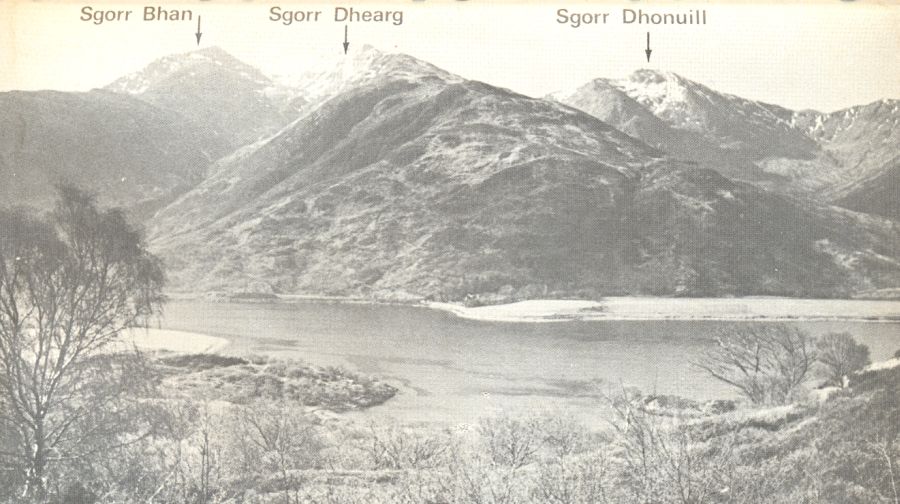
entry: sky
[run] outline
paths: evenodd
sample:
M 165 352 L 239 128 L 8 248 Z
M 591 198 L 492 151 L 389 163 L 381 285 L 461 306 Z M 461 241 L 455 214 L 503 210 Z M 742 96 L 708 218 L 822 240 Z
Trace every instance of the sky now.
M 271 75 L 290 75 L 339 63 L 344 56 L 341 45 L 347 24 L 351 52 L 368 44 L 385 51 L 406 53 L 463 76 L 535 96 L 576 87 L 596 77 L 621 78 L 642 67 L 674 72 L 718 90 L 791 108 L 829 111 L 886 98 L 900 98 L 900 2 L 823 1 L 799 4 L 749 3 L 692 4 L 679 1 L 659 1 L 541 3 L 432 0 L 389 3 L 236 2 L 150 3 L 172 9 L 190 9 L 202 17 L 201 47 L 216 45 Z M 196 21 L 150 22 L 137 21 L 146 2 L 133 3 L 0 0 L 0 91 L 49 89 L 76 91 L 100 87 L 163 56 L 196 49 Z M 623 8 L 655 13 L 675 13 L 706 9 L 708 24 L 667 26 L 625 25 L 620 22 Z M 334 22 L 334 6 L 371 10 L 404 10 L 403 24 Z M 322 10 L 319 23 L 296 23 L 289 26 L 269 20 L 270 8 L 277 5 L 286 10 Z M 96 24 L 79 20 L 84 5 L 107 10 L 133 10 L 132 21 Z M 559 8 L 581 13 L 609 13 L 607 24 L 576 27 L 556 22 Z M 648 65 L 644 52 L 649 31 L 653 53 Z

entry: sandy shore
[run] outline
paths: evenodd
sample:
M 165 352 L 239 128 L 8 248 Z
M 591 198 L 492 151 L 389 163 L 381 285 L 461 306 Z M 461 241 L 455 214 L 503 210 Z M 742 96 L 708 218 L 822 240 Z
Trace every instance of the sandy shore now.
M 149 329 L 141 328 L 128 331 L 122 335 L 121 345 L 128 347 L 134 346 L 141 350 L 164 350 L 181 353 L 214 353 L 220 351 L 230 343 L 227 339 L 197 333 L 160 329 Z
M 874 371 L 890 369 L 900 367 L 900 358 L 894 358 L 884 361 L 876 362 L 871 364 L 864 369 L 867 371 Z
M 633 297 L 611 297 L 598 301 L 570 300 L 533 300 L 495 306 L 469 307 L 447 303 L 428 303 L 429 307 L 447 311 L 463 318 L 483 321 L 504 322 L 549 322 L 572 321 L 635 320 L 789 321 L 796 320 L 900 321 L 900 301 L 850 300 L 818 300 L 783 298 L 666 298 Z

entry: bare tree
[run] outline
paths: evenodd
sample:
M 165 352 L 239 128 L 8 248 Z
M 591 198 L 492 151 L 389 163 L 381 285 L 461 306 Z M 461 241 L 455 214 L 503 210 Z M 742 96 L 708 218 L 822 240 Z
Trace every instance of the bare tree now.
M 825 377 L 829 384 L 840 387 L 845 386 L 845 380 L 852 372 L 862 369 L 870 363 L 868 347 L 855 341 L 849 333 L 828 333 L 824 335 L 817 341 L 816 346 L 818 353 L 818 359 L 824 369 Z
M 561 458 L 585 451 L 597 442 L 594 435 L 583 425 L 569 417 L 561 415 L 550 415 L 540 418 L 539 428 L 542 435 L 542 444 L 554 457 Z
M 754 404 L 770 402 L 783 403 L 790 400 L 794 391 L 806 380 L 816 359 L 816 351 L 811 337 L 802 330 L 782 324 L 753 324 L 722 328 L 716 335 L 714 343 L 695 364 L 715 378 L 736 388 Z
M 535 501 L 550 504 L 602 504 L 613 502 L 610 494 L 611 464 L 600 452 L 588 455 L 562 456 L 540 466 L 538 475 L 533 492 Z
M 233 418 L 234 422 L 233 433 L 242 467 L 249 468 L 253 465 L 264 474 L 277 473 L 283 487 L 283 503 L 288 504 L 299 504 L 301 500 L 299 482 L 294 472 L 314 466 L 318 459 L 318 453 L 321 447 L 315 424 L 299 410 L 284 402 L 271 404 L 258 401 L 249 407 L 242 407 L 235 409 Z
M 374 468 L 399 470 L 404 469 L 417 469 L 432 468 L 441 462 L 451 446 L 449 437 L 441 433 L 433 435 L 391 425 L 379 427 L 372 423 L 369 427 L 362 449 L 371 460 Z
M 619 459 L 625 492 L 631 495 L 630 502 L 696 504 L 711 502 L 720 502 L 721 492 L 728 478 L 733 460 L 734 441 L 725 436 L 720 439 L 706 440 L 705 433 L 695 433 L 686 422 L 676 417 L 661 417 L 647 410 L 640 395 L 625 392 L 610 401 L 614 414 L 613 424 L 616 443 L 620 446 Z
M 457 450 L 449 466 L 449 476 L 441 481 L 444 486 L 441 497 L 431 502 L 453 502 L 477 504 L 514 504 L 526 502 L 529 478 L 524 471 L 510 465 L 502 465 L 495 461 L 490 454 L 477 452 L 471 453 Z
M 887 501 L 893 504 L 900 504 L 900 470 L 897 459 L 900 452 L 896 443 L 896 438 L 878 436 L 866 442 L 866 448 L 873 454 L 875 459 L 879 461 L 881 467 L 879 472 L 887 474 L 885 475 L 871 475 L 872 479 L 879 477 L 884 480 L 890 485 L 881 484 L 888 487 Z
M 487 452 L 494 463 L 503 466 L 519 469 L 533 462 L 542 442 L 539 423 L 537 419 L 531 418 L 521 420 L 506 416 L 495 418 L 485 418 L 480 421 L 478 429 L 487 447 Z
M 97 384 L 102 371 L 93 365 L 96 356 L 115 339 L 122 330 L 135 326 L 158 310 L 163 300 L 161 293 L 164 277 L 159 261 L 148 252 L 140 233 L 129 225 L 120 210 L 98 210 L 92 197 L 75 189 L 62 187 L 56 209 L 45 219 L 34 218 L 21 211 L 0 213 L 0 392 L 3 408 L 0 412 L 3 428 L 12 430 L 18 442 L 15 449 L 1 454 L 23 468 L 24 496 L 41 498 L 45 493 L 47 465 L 72 455 L 61 451 L 62 445 L 76 446 L 72 431 L 79 421 L 103 411 L 104 405 L 121 390 L 114 386 L 105 391 L 89 388 L 86 384 Z

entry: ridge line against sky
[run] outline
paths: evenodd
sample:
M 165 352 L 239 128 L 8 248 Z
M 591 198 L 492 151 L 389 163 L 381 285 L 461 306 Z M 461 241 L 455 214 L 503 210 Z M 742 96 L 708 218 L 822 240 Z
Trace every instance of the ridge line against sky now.
M 825 112 L 900 96 L 900 3 L 822 2 L 810 5 L 690 4 L 667 2 L 574 3 L 548 5 L 479 3 L 473 2 L 417 2 L 386 4 L 385 8 L 403 8 L 406 12 L 403 26 L 349 25 L 351 52 L 367 43 L 386 52 L 405 53 L 458 75 L 537 97 L 576 88 L 596 78 L 623 78 L 639 68 L 671 71 L 721 92 L 799 110 L 813 109 Z M 195 23 L 93 25 L 77 21 L 82 3 L 67 1 L 48 3 L 0 0 L 0 57 L 5 63 L 0 74 L 0 90 L 49 89 L 83 91 L 104 86 L 164 56 L 196 50 Z M 200 48 L 216 45 L 269 76 L 297 75 L 342 61 L 343 22 L 288 27 L 267 19 L 269 4 L 219 4 L 205 3 L 177 4 L 203 13 L 204 34 Z M 698 8 L 709 10 L 709 25 L 699 27 L 669 26 L 639 27 L 612 25 L 575 28 L 555 22 L 557 9 L 616 12 L 624 8 L 641 8 L 663 13 Z M 652 32 L 653 56 L 648 66 L 644 55 L 646 31 Z M 319 8 L 326 12 L 335 5 L 305 2 L 297 8 Z M 115 3 L 103 3 L 103 8 L 117 8 Z M 371 2 L 360 2 L 369 8 L 378 8 Z

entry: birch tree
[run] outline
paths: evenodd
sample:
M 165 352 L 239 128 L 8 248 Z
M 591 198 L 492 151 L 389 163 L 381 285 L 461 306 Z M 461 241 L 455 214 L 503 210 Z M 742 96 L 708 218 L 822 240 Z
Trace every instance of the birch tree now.
M 8 464 L 21 468 L 22 496 L 40 501 L 46 495 L 48 466 L 79 454 L 62 450 L 79 445 L 78 435 L 90 435 L 96 432 L 77 432 L 76 427 L 85 419 L 101 416 L 112 397 L 122 392 L 119 386 L 96 387 L 110 371 L 98 358 L 123 330 L 137 325 L 158 311 L 164 298 L 161 293 L 164 277 L 160 262 L 148 252 L 140 232 L 128 224 L 121 210 L 100 210 L 91 196 L 71 187 L 60 187 L 57 206 L 45 219 L 20 211 L 0 211 L 0 407 L 0 431 L 15 442 L 4 444 L 6 450 L 0 454 Z

